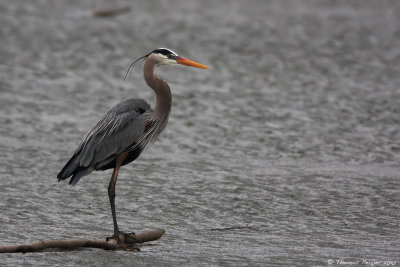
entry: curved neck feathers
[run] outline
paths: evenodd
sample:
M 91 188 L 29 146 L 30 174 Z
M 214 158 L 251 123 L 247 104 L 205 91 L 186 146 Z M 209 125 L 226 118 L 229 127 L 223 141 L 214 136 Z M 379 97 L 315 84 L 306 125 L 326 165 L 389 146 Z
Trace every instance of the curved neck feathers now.
M 172 98 L 170 90 L 168 84 L 163 80 L 158 77 L 155 73 L 155 67 L 158 62 L 150 55 L 146 60 L 144 64 L 144 78 L 146 82 L 154 91 L 156 95 L 156 105 L 154 109 L 154 113 L 150 116 L 152 120 L 159 120 L 168 119 L 172 104 Z

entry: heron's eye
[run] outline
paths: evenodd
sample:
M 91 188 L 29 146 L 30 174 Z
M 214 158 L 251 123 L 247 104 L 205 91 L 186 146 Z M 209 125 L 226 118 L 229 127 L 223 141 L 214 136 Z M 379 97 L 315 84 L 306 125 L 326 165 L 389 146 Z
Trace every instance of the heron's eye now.
M 172 56 L 172 54 L 168 54 L 167 57 L 168 58 L 170 59 Z

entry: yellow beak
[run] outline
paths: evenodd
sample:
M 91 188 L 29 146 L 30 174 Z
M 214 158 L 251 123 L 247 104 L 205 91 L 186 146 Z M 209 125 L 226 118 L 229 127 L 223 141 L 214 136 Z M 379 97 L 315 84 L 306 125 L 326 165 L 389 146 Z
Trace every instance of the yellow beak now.
M 194 67 L 204 69 L 209 69 L 208 67 L 204 65 L 199 63 L 183 57 L 178 57 L 176 60 L 178 64 L 180 64 Z

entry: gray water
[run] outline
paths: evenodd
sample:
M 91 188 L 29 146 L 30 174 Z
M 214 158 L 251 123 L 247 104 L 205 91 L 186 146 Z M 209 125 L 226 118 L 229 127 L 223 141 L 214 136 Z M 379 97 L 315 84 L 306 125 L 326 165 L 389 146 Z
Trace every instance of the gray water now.
M 208 71 L 184 67 L 159 67 L 158 74 L 169 82 L 173 95 L 173 107 L 169 124 L 157 142 L 135 162 L 122 168 L 117 186 L 117 214 L 121 230 L 134 231 L 163 228 L 167 231 L 161 239 L 141 247 L 141 253 L 111 252 L 94 249 L 66 252 L 0 255 L 0 265 L 62 266 L 167 265 L 285 266 L 346 265 L 353 263 L 364 265 L 387 266 L 386 260 L 400 266 L 400 165 L 400 5 L 398 1 L 137 1 L 28 1 L 2 0 L 0 4 L 0 207 L 0 245 L 23 244 L 45 239 L 88 238 L 103 239 L 113 232 L 106 188 L 112 171 L 92 173 L 73 187 L 64 182 L 56 183 L 56 175 L 66 162 L 85 133 L 110 107 L 128 97 L 141 97 L 154 104 L 154 96 L 143 81 L 141 63 L 136 66 L 130 79 L 124 81 L 123 77 L 131 61 L 158 47 L 166 47 L 211 67 Z M 93 18 L 93 10 L 130 6 L 131 12 L 111 18 Z

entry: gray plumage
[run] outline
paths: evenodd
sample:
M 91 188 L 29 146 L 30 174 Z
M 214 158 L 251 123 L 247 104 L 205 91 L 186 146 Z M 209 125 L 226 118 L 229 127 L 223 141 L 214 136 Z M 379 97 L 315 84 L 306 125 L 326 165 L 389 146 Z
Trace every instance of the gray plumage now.
M 71 176 L 70 184 L 76 184 L 80 178 L 95 170 L 103 170 L 113 168 L 115 164 L 111 164 L 115 161 L 116 156 L 123 152 L 131 149 L 140 154 L 138 151 L 144 149 L 138 142 L 143 142 L 145 134 L 145 127 L 148 120 L 148 114 L 151 112 L 150 105 L 141 99 L 132 98 L 124 101 L 118 104 L 108 111 L 87 133 L 79 144 L 73 156 L 59 174 L 57 179 L 64 180 Z

